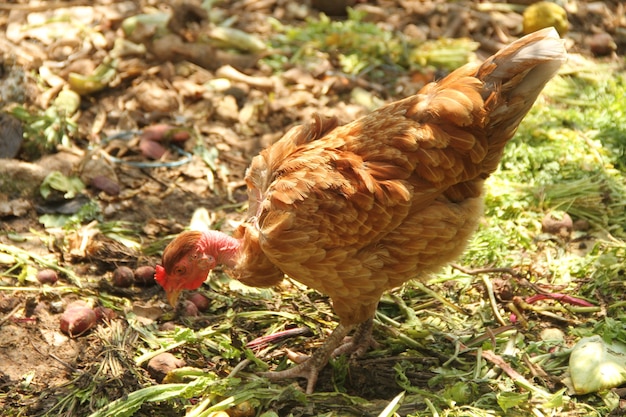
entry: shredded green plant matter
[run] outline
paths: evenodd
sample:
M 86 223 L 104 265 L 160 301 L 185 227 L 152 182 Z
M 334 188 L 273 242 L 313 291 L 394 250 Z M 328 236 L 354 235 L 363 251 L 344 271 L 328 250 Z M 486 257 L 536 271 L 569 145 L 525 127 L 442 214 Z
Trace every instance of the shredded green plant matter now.
M 44 112 L 32 112 L 21 106 L 17 106 L 12 109 L 11 114 L 24 123 L 25 130 L 23 135 L 26 140 L 24 146 L 24 150 L 27 155 L 32 158 L 38 157 L 46 154 L 60 145 L 65 146 L 70 146 L 72 138 L 76 136 L 77 130 L 76 122 L 71 118 L 72 114 L 68 114 L 66 106 L 62 106 L 61 103 L 54 103 L 58 106 L 51 106 Z
M 379 25 L 364 20 L 366 13 L 349 8 L 347 19 L 342 21 L 332 20 L 322 12 L 316 17 L 307 19 L 305 24 L 298 27 L 292 26 L 286 27 L 275 21 L 279 34 L 273 37 L 274 47 L 282 51 L 289 50 L 291 54 L 290 63 L 306 66 L 315 66 L 321 56 L 329 59 L 346 74 L 355 75 L 367 73 L 370 77 L 377 78 L 388 76 L 389 70 L 402 71 L 429 68 L 444 69 L 450 71 L 472 60 L 479 44 L 468 39 L 445 39 L 422 41 L 410 38 L 401 33 L 388 30 Z M 278 55 L 267 60 L 273 67 L 280 70 L 284 63 Z
M 375 24 L 362 21 L 365 14 L 350 10 L 348 19 L 344 21 L 338 21 L 332 20 L 322 13 L 316 18 L 309 18 L 302 27 L 287 27 L 275 22 L 281 35 L 274 35 L 274 46 L 281 49 L 286 48 L 291 49 L 292 54 L 291 61 L 297 63 L 315 62 L 317 54 L 327 54 L 334 60 L 338 61 L 343 71 L 349 74 L 357 74 L 366 70 L 384 65 L 397 65 L 401 66 L 407 62 L 405 43 L 402 39 L 392 32 L 384 30 Z
M 626 106 L 624 98 L 626 83 L 624 73 L 604 71 L 605 76 L 593 80 L 586 77 L 579 78 L 577 73 L 562 75 L 551 82 L 546 89 L 543 100 L 538 102 L 522 124 L 514 140 L 508 145 L 499 170 L 489 181 L 489 190 L 486 196 L 486 223 L 475 237 L 466 258 L 470 262 L 475 262 L 476 256 L 483 261 L 487 260 L 478 253 L 492 242 L 499 248 L 498 252 L 512 254 L 510 250 L 506 251 L 507 241 L 522 243 L 520 250 L 527 251 L 533 240 L 541 231 L 541 219 L 548 212 L 558 210 L 566 212 L 576 220 L 592 223 L 597 238 L 594 243 L 611 248 L 619 247 L 625 236 L 626 214 L 626 184 L 624 178 L 624 151 L 626 147 L 626 120 L 623 116 Z M 577 96 L 575 104 L 567 100 Z M 603 73 L 597 68 L 595 74 Z
M 613 72 L 604 79 L 579 78 L 574 71 L 555 80 L 531 112 L 508 147 L 499 170 L 489 179 L 484 220 L 460 262 L 465 268 L 448 269 L 434 275 L 430 284 L 410 283 L 382 299 L 376 319 L 376 336 L 381 345 L 362 360 L 373 364 L 370 372 L 383 372 L 396 391 L 384 401 L 367 399 L 351 385 L 359 372 L 343 357 L 329 364 L 331 385 L 308 397 L 292 384 L 271 384 L 253 373 L 265 369 L 277 344 L 271 341 L 251 350 L 244 345 L 256 337 L 272 335 L 295 324 L 314 329 L 334 327 L 332 312 L 323 296 L 294 284 L 278 290 L 252 289 L 217 274 L 212 282 L 213 292 L 203 292 L 212 300 L 209 325 L 191 320 L 171 331 L 143 326 L 130 311 L 124 314 L 129 324 L 125 338 L 133 337 L 133 361 L 122 364 L 141 367 L 160 352 L 171 352 L 188 361 L 188 366 L 170 372 L 163 384 L 154 385 L 144 378 L 143 386 L 109 402 L 96 395 L 95 385 L 77 379 L 53 412 L 68 412 L 89 401 L 99 406 L 89 417 L 130 416 L 163 408 L 190 416 L 209 416 L 247 406 L 260 416 L 335 415 L 477 416 L 576 415 L 605 415 L 617 406 L 616 397 L 610 391 L 594 394 L 582 401 L 565 388 L 571 340 L 597 335 L 608 341 L 626 342 L 623 325 L 626 320 L 622 295 L 623 260 L 625 256 L 626 184 L 623 171 L 626 119 L 606 117 L 607 107 L 616 115 L 624 114 L 625 101 L 626 76 Z M 562 236 L 542 233 L 542 218 L 548 213 L 557 211 L 569 214 L 575 222 L 588 222 L 586 227 Z M 589 307 L 551 299 L 530 303 L 525 302 L 540 290 L 591 302 Z M 289 348 L 308 349 L 306 336 L 287 341 Z M 572 88 L 582 91 L 593 100 L 583 102 Z M 109 350 L 107 366 L 120 367 Z M 118 380 L 99 377 L 98 383 L 113 384 Z M 279 306 L 297 306 L 298 313 L 283 309 Z M 269 300 L 276 300 L 275 311 L 267 308 Z M 277 367 L 289 366 L 283 358 Z M 587 250 L 576 250 L 584 242 Z M 115 306 L 106 298 L 103 305 Z M 3 246 L 5 253 L 18 256 Z
M 626 99 L 626 74 L 605 68 L 601 71 L 586 61 L 586 66 L 579 72 L 570 66 L 548 85 L 543 96 L 523 122 L 514 140 L 508 145 L 499 170 L 488 182 L 485 220 L 472 240 L 462 260 L 463 264 L 482 268 L 486 265 L 511 268 L 503 275 L 518 296 L 537 287 L 553 292 L 571 294 L 598 307 L 578 307 L 574 304 L 548 302 L 531 306 L 511 299 L 508 314 L 516 315 L 517 307 L 532 308 L 533 322 L 521 322 L 520 339 L 507 361 L 519 370 L 531 370 L 522 360 L 529 359 L 551 377 L 562 382 L 568 374 L 568 350 L 563 350 L 565 341 L 583 336 L 599 335 L 606 340 L 624 341 L 620 324 L 626 319 L 620 290 L 626 253 L 626 179 L 624 175 L 624 156 L 626 148 Z M 520 392 L 498 377 L 497 406 L 504 415 L 531 415 L 532 410 L 547 409 L 531 392 Z M 572 396 L 549 402 L 552 409 L 573 415 L 604 415 L 617 405 L 615 393 L 598 393 L 597 400 L 579 404 Z M 551 212 L 564 212 L 572 217 L 575 226 L 570 235 L 556 236 L 542 232 L 542 219 Z M 539 330 L 551 323 L 565 330 L 558 340 L 542 340 Z M 496 338 L 488 347 L 498 351 L 509 346 Z M 479 325 L 482 329 L 489 323 L 482 318 Z M 589 77 L 589 71 L 603 76 Z M 465 415 L 449 410 L 452 415 Z M 469 305 L 465 298 L 462 305 Z

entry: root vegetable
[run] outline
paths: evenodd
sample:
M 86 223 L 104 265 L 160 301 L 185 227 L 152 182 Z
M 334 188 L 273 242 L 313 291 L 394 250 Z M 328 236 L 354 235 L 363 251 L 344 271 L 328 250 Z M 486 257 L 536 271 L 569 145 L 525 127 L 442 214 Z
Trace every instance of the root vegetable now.
M 190 135 L 189 131 L 183 128 L 177 127 L 172 126 L 164 124 L 157 124 L 144 128 L 143 131 L 142 138 L 152 141 L 166 141 L 183 142 L 189 139 Z
M 139 143 L 139 147 L 143 155 L 151 159 L 157 160 L 163 156 L 167 151 L 167 149 L 159 143 L 155 141 L 149 140 L 142 138 Z
M 102 321 L 106 320 L 108 321 L 112 320 L 116 318 L 116 314 L 115 311 L 110 308 L 102 307 L 97 307 L 93 309 L 96 316 L 97 321 Z
M 187 300 L 184 300 L 181 304 L 181 311 L 183 316 L 190 316 L 194 317 L 199 315 L 199 310 L 197 306 L 191 301 Z
M 38 272 L 36 276 L 37 280 L 42 284 L 55 284 L 58 280 L 58 275 L 56 271 L 52 269 L 43 269 Z
M 573 228 L 573 220 L 567 213 L 558 211 L 554 211 L 545 215 L 542 221 L 542 231 L 545 233 L 556 234 L 554 235 L 568 236 L 572 232 Z
M 199 293 L 195 293 L 191 295 L 190 295 L 188 299 L 191 302 L 198 308 L 196 309 L 203 312 L 206 311 L 209 307 L 209 299 L 205 296 Z
M 86 306 L 75 305 L 67 308 L 60 318 L 60 328 L 62 332 L 71 337 L 76 337 L 83 334 L 95 326 L 97 320 L 94 310 Z
M 170 353 L 166 352 L 158 355 L 154 357 L 148 362 L 147 366 L 147 370 L 151 376 L 159 382 L 163 380 L 167 373 L 175 369 L 185 366 L 185 362 L 182 360 L 177 358 Z
M 103 175 L 98 175 L 93 177 L 90 181 L 90 186 L 107 194 L 113 196 L 119 195 L 121 189 L 120 184 L 108 177 Z
M 134 280 L 134 273 L 130 268 L 123 266 L 116 268 L 113 274 L 113 285 L 123 288 L 129 287 L 133 284 Z
M 152 266 L 142 266 L 135 269 L 134 274 L 135 283 L 139 285 L 146 286 L 150 286 L 157 284 L 154 278 L 155 272 L 155 268 Z

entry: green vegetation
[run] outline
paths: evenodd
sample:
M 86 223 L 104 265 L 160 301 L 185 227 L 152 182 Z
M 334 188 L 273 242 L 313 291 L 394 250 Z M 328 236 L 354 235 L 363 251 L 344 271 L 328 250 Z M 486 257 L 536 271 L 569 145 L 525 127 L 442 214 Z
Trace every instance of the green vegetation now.
M 384 416 L 400 411 L 410 416 L 450 416 L 605 415 L 617 405 L 615 394 L 608 390 L 582 398 L 571 395 L 560 383 L 567 376 L 569 353 L 567 346 L 582 336 L 598 335 L 609 341 L 626 341 L 624 305 L 621 280 L 626 247 L 624 240 L 626 186 L 622 170 L 626 119 L 606 117 L 607 107 L 614 114 L 623 114 L 625 83 L 624 74 L 608 73 L 605 80 L 590 80 L 572 72 L 552 82 L 507 149 L 501 168 L 488 182 L 485 221 L 471 243 L 461 263 L 475 267 L 493 266 L 500 269 L 470 275 L 451 268 L 433 277 L 428 289 L 420 284 L 410 284 L 382 300 L 377 317 L 377 330 L 382 346 L 368 355 L 373 359 L 395 353 L 406 359 L 397 361 L 392 370 L 402 393 L 384 405 L 347 394 L 344 385 L 349 377 L 348 362 L 339 359 L 333 362 L 335 392 L 318 393 L 306 398 L 292 386 L 268 385 L 250 372 L 264 367 L 249 350 L 240 348 L 246 336 L 233 337 L 235 328 L 258 329 L 270 334 L 306 319 L 308 327 L 328 326 L 329 308 L 315 292 L 297 287 L 284 288 L 280 295 L 284 305 L 298 304 L 300 311 L 310 311 L 310 317 L 252 309 L 238 310 L 230 298 L 217 295 L 234 291 L 238 300 L 251 306 L 274 297 L 271 290 L 251 290 L 223 277 L 213 282 L 216 293 L 204 293 L 214 300 L 211 309 L 215 325 L 196 331 L 179 329 L 175 333 L 143 330 L 142 338 L 149 347 L 141 358 L 142 362 L 155 353 L 174 348 L 185 357 L 219 357 L 222 364 L 230 363 L 239 371 L 225 379 L 195 368 L 174 371 L 170 377 L 176 382 L 143 388 L 93 414 L 97 416 L 129 415 L 143 403 L 200 397 L 201 401 L 186 406 L 188 415 L 205 416 L 240 405 L 254 408 L 264 417 L 276 416 L 272 406 L 288 404 L 295 410 L 308 406 L 320 414 L 339 415 L 367 413 Z M 541 230 L 542 217 L 556 210 L 569 213 L 575 221 L 585 220 L 590 225 L 567 236 L 548 235 Z M 492 306 L 488 301 L 496 283 L 505 281 L 514 297 Z M 538 289 L 572 298 L 526 303 L 524 297 L 537 294 Z M 441 366 L 428 366 L 428 355 L 441 354 Z M 416 373 L 426 375 L 428 389 L 414 381 Z M 497 321 L 510 322 L 512 314 L 516 328 Z M 500 298 L 507 292 L 500 288 L 496 291 Z M 433 295 L 445 303 L 433 304 Z M 303 299 L 315 300 L 313 307 Z M 538 378 L 523 377 L 536 373 Z
M 401 33 L 387 30 L 374 23 L 364 21 L 366 13 L 349 9 L 348 18 L 344 21 L 332 20 L 324 14 L 306 20 L 306 24 L 298 27 L 286 27 L 274 21 L 279 34 L 273 38 L 273 46 L 282 51 L 288 50 L 291 55 L 290 62 L 305 66 L 309 65 L 314 67 L 320 58 L 328 59 L 345 73 L 352 75 L 367 74 L 372 78 L 382 77 L 392 71 L 433 67 L 440 69 L 452 70 L 468 62 L 479 45 L 467 39 L 445 39 L 424 42 L 409 38 Z M 277 70 L 281 70 L 285 59 L 274 55 L 268 62 Z

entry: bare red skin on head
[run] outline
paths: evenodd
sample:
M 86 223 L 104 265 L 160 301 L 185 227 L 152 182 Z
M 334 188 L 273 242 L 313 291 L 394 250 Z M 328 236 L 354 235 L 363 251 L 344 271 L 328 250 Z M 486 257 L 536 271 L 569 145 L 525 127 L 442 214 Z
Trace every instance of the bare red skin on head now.
M 209 272 L 219 264 L 230 266 L 234 265 L 237 251 L 239 247 L 239 241 L 223 233 L 215 231 L 202 232 L 194 231 L 185 231 L 178 236 L 165 248 L 162 259 L 162 265 L 156 265 L 155 281 L 164 288 L 167 293 L 178 293 L 183 289 L 191 290 L 199 288 L 206 279 Z

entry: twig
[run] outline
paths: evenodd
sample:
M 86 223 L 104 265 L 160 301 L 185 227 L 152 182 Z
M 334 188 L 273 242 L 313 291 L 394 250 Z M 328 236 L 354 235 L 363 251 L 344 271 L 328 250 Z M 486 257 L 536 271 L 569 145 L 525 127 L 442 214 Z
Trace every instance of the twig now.
M 502 326 L 506 326 L 507 324 L 502 317 L 499 312 L 498 307 L 493 288 L 493 286 L 488 276 L 483 275 L 482 280 L 486 288 L 488 296 L 493 313 L 497 320 Z
M 252 349 L 258 349 L 263 347 L 273 342 L 277 342 L 284 339 L 299 336 L 304 336 L 312 334 L 312 330 L 307 327 L 295 327 L 297 328 L 286 329 L 288 330 L 279 331 L 269 335 L 259 337 L 247 343 L 245 347 Z
M 521 357 L 524 362 L 528 367 L 533 376 L 537 377 L 538 376 L 544 380 L 550 380 L 551 376 L 538 364 L 531 361 L 529 356 L 527 355 L 529 354 L 525 354 Z
M 418 281 L 415 281 L 415 286 L 428 295 L 433 298 L 436 299 L 445 305 L 464 315 L 470 315 L 467 311 L 460 307 L 455 305 L 440 295 L 436 292 L 432 290 L 425 285 Z
M 244 359 L 235 366 L 228 375 L 227 378 L 231 378 L 236 376 L 238 372 L 245 368 L 246 366 L 252 362 L 250 359 Z
M 7 321 L 22 307 L 22 303 L 19 303 L 12 311 L 7 314 L 4 318 L 0 320 L 0 327 Z
M 521 274 L 512 268 L 506 267 L 490 267 L 474 269 L 470 269 L 460 265 L 456 264 L 450 264 L 451 267 L 469 275 L 475 275 L 493 273 L 507 273 L 517 277 Z
M 503 370 L 513 381 L 517 385 L 525 389 L 546 399 L 550 398 L 551 394 L 533 384 L 509 365 L 504 359 L 490 350 L 482 350 L 482 357 Z
M 492 343 L 494 347 L 496 344 L 494 339 L 496 335 L 501 334 L 507 332 L 511 330 L 516 330 L 516 327 L 512 325 L 505 325 L 507 326 L 500 327 L 496 329 L 487 328 L 485 334 L 478 336 L 464 344 L 467 347 L 482 344 L 483 340 L 492 339 Z
M 32 340 L 30 342 L 32 346 L 40 355 L 44 356 L 48 356 L 55 360 L 72 372 L 77 373 L 82 373 L 84 372 L 73 367 L 72 366 L 55 355 L 50 353 L 45 353 L 38 349 L 36 345 L 34 344 Z

